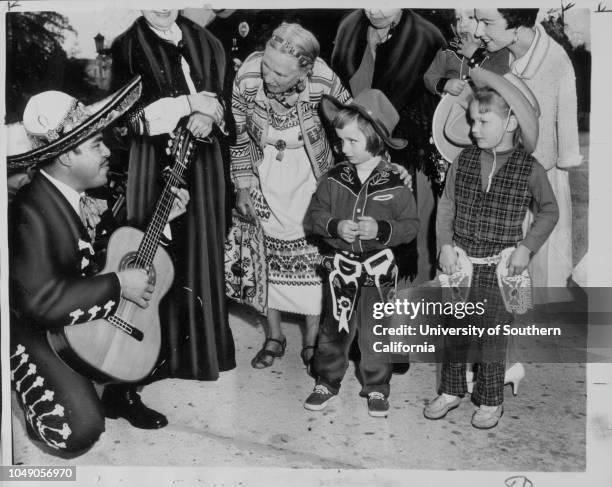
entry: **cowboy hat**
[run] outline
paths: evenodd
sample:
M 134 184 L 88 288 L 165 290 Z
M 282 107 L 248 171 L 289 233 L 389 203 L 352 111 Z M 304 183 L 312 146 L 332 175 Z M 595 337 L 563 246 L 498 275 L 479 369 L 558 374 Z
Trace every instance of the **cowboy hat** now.
M 7 167 L 10 172 L 18 171 L 55 157 L 68 151 L 107 127 L 130 108 L 141 95 L 141 76 L 135 76 L 131 81 L 111 95 L 96 103 L 86 106 L 70 95 L 59 91 L 46 91 L 33 96 L 26 105 L 21 123 L 7 125 Z
M 342 109 L 347 109 L 356 111 L 371 123 L 372 127 L 388 146 L 394 149 L 402 149 L 406 147 L 407 143 L 406 139 L 390 137 L 399 120 L 399 115 L 397 111 L 385 95 L 380 90 L 374 89 L 365 89 L 356 96 L 354 100 L 347 104 L 343 104 L 329 95 L 323 95 L 321 102 L 321 109 L 323 114 L 328 121 L 332 122 L 337 114 Z
M 472 95 L 472 91 L 467 83 L 462 91 L 459 95 L 444 94 L 437 106 L 432 119 L 432 137 L 435 145 L 438 151 L 445 160 L 452 163 L 464 148 L 473 144 L 472 140 L 469 137 L 469 127 L 464 139 L 460 143 L 456 135 L 451 141 L 445 132 L 445 125 L 450 116 L 451 110 L 454 118 L 457 111 L 465 117 L 465 110 L 467 110 L 468 102 Z
M 540 107 L 533 93 L 521 79 L 510 73 L 506 73 L 503 77 L 492 72 L 481 68 L 473 68 L 470 72 L 470 81 L 476 87 L 489 87 L 498 93 L 509 106 L 521 129 L 521 136 L 524 148 L 527 152 L 532 153 L 537 145 L 539 130 L 538 118 L 540 114 Z M 444 157 L 451 162 L 456 158 L 463 148 L 474 144 L 470 136 L 470 126 L 467 116 L 467 112 L 473 93 L 471 86 L 467 85 L 458 96 L 446 95 L 438 106 L 434 115 L 436 122 L 433 126 L 433 138 L 437 148 Z

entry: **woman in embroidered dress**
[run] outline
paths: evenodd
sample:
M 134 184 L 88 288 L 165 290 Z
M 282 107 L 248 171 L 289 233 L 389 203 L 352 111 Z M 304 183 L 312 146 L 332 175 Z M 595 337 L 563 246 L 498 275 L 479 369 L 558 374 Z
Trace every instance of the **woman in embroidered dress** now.
M 230 147 L 232 180 L 237 192 L 236 207 L 245 215 L 257 216 L 264 229 L 268 269 L 268 324 L 265 343 L 252 361 L 253 368 L 264 368 L 272 365 L 275 358 L 283 356 L 286 342 L 281 330 L 281 311 L 306 315 L 306 331 L 301 356 L 306 366 L 310 363 L 317 335 L 322 302 L 322 286 L 315 267 L 319 257 L 318 248 L 306 240 L 303 227 L 303 219 L 319 179 L 333 164 L 333 154 L 319 118 L 318 108 L 322 95 L 327 94 L 344 103 L 351 99 L 338 78 L 319 56 L 319 45 L 314 35 L 297 24 L 283 23 L 274 31 L 263 52 L 254 53 L 246 59 L 236 75 L 233 88 L 232 109 L 236 124 L 237 141 Z
M 578 136 L 576 87 L 574 69 L 564 49 L 548 35 L 541 24 L 536 24 L 538 9 L 475 9 L 475 16 L 478 21 L 476 36 L 482 39 L 490 53 L 506 48 L 511 52 L 510 71 L 524 81 L 536 96 L 541 110 L 539 121 L 539 139 L 534 155 L 545 168 L 559 206 L 559 221 L 549 238 L 531 260 L 529 268 L 533 281 L 535 304 L 573 300 L 567 286 L 567 280 L 572 271 L 572 240 L 571 236 L 572 220 L 571 199 L 568 169 L 579 165 L 581 161 Z

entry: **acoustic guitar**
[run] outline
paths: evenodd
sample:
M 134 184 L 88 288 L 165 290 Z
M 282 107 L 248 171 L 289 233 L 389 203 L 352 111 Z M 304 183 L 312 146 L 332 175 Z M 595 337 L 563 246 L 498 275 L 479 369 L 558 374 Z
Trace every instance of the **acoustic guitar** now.
M 174 268 L 169 255 L 159 244 L 164 227 L 167 223 L 175 196 L 171 191 L 171 186 L 180 187 L 193 152 L 194 139 L 187 129 L 179 128 L 175 133 L 168 151 L 174 162 L 166 174 L 166 182 L 149 224 L 145 232 L 131 227 L 120 227 L 110 237 L 107 249 L 106 264 L 101 274 L 116 272 L 129 268 L 147 269 L 149 273 L 149 282 L 155 286 L 148 308 L 142 308 L 133 302 L 122 298 L 114 315 L 80 324 L 67 326 L 55 331 L 48 331 L 48 341 L 57 354 L 70 366 L 92 379 L 102 383 L 117 382 L 137 382 L 148 376 L 157 361 L 161 344 L 161 331 L 158 313 L 159 303 L 171 286 L 174 276 Z

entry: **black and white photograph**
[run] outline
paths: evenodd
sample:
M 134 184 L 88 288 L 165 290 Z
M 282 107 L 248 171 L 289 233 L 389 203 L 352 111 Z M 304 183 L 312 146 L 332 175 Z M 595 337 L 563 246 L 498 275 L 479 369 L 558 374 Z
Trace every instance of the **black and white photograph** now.
M 590 0 L 527 2 L 302 2 L 225 5 L 219 1 L 2 1 L 2 96 L 0 232 L 2 415 L 2 481 L 54 481 L 67 485 L 170 485 L 205 486 L 314 485 L 603 486 L 612 483 L 612 333 L 612 265 L 608 256 L 610 149 L 609 45 L 612 41 L 612 6 Z

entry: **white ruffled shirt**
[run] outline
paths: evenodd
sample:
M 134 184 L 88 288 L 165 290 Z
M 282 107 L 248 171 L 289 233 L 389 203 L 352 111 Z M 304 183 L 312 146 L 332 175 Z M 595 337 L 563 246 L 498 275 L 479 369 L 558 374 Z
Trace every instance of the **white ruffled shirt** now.
M 144 115 L 147 125 L 149 135 L 158 135 L 172 132 L 175 128 L 179 120 L 191 113 L 191 108 L 186 95 L 182 95 L 177 97 L 168 97 L 162 98 L 148 105 L 144 110 Z M 159 37 L 174 44 L 176 47 L 182 39 L 182 32 L 176 23 L 173 23 L 169 30 L 164 31 L 147 24 L 150 29 Z M 191 77 L 191 71 L 189 65 L 183 56 L 181 56 L 181 66 L 190 94 L 194 94 L 198 93 Z M 200 92 L 208 95 L 216 98 L 215 93 L 204 92 Z

